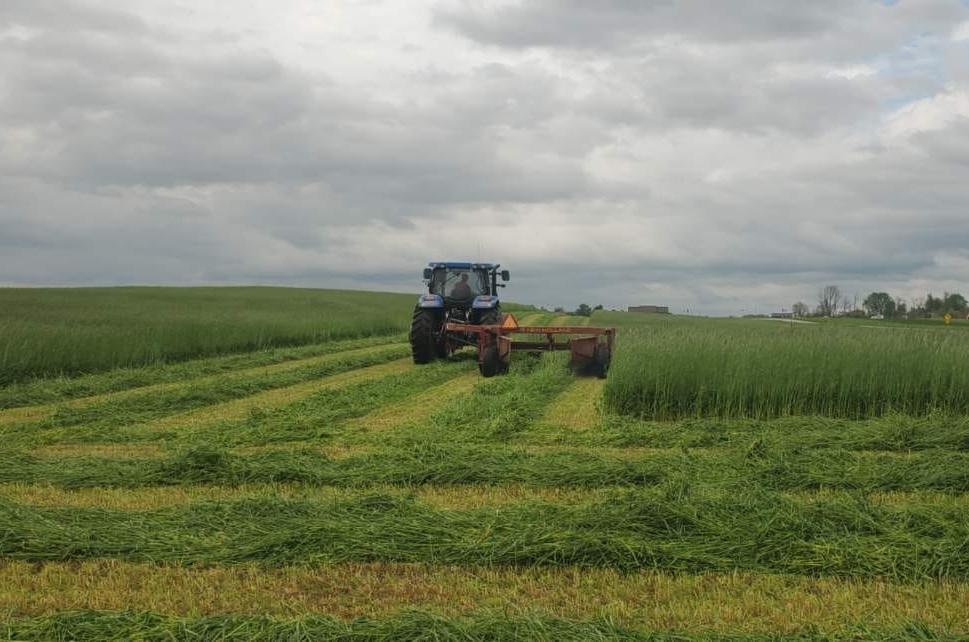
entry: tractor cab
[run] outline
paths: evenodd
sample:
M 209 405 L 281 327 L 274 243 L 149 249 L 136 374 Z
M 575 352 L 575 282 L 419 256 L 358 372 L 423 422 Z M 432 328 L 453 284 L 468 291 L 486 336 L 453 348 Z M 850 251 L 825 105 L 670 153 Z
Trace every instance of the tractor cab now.
M 439 309 L 448 311 L 448 316 L 462 317 L 467 322 L 478 323 L 483 315 L 485 311 L 497 310 L 499 306 L 498 288 L 505 286 L 497 280 L 508 281 L 510 276 L 507 270 L 499 271 L 499 264 L 481 263 L 437 262 L 424 269 L 423 275 L 428 287 L 428 292 L 420 297 L 418 307 L 425 309 Z
M 482 269 L 467 270 L 462 268 L 438 268 L 431 271 L 431 277 L 428 281 L 428 289 L 429 293 L 444 297 L 446 303 L 450 305 L 459 305 L 463 302 L 472 302 L 476 296 L 492 294 L 489 286 L 488 273 Z
M 424 269 L 423 276 L 427 284 L 427 292 L 419 297 L 414 313 L 410 335 L 415 362 L 426 363 L 436 358 L 444 358 L 463 345 L 475 345 L 476 337 L 469 333 L 447 333 L 445 328 L 448 323 L 487 325 L 498 323 L 502 318 L 497 288 L 505 286 L 497 280 L 509 281 L 508 270 L 499 271 L 499 264 L 462 262 L 434 262 Z

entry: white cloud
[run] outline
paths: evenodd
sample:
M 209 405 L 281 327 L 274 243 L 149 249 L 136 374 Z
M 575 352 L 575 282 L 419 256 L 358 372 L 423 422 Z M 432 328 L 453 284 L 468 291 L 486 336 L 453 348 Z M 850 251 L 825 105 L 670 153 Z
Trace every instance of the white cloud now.
M 870 65 L 862 64 L 835 68 L 828 71 L 823 75 L 828 78 L 841 78 L 849 80 L 872 76 L 878 73 L 876 68 Z
M 956 120 L 969 118 L 969 88 L 951 87 L 943 93 L 908 104 L 887 117 L 884 127 L 885 134 L 890 139 L 904 139 L 921 132 L 929 132 L 944 129 Z
M 960 42 L 969 40 L 969 21 L 966 21 L 957 26 L 952 32 L 952 36 L 951 37 L 953 41 Z

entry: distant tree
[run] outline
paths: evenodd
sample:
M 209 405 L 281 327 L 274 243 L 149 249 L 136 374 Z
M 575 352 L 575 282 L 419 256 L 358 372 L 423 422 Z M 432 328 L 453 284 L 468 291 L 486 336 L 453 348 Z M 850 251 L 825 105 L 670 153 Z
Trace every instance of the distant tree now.
M 603 310 L 604 308 L 602 304 L 597 304 L 593 309 L 593 311 L 598 310 Z
M 967 301 L 965 297 L 958 293 L 944 293 L 943 307 L 946 312 L 965 312 L 967 308 Z
M 871 292 L 865 299 L 863 303 L 865 310 L 869 316 L 873 316 L 880 315 L 886 318 L 890 318 L 894 316 L 896 308 L 896 302 L 888 293 L 882 292 Z
M 819 291 L 818 298 L 818 311 L 821 316 L 832 317 L 837 310 L 842 298 L 842 294 L 838 286 L 832 285 L 827 285 Z
M 555 307 L 553 311 L 555 313 L 565 313 L 565 311 L 563 307 L 559 306 L 560 307 Z
M 801 301 L 798 301 L 792 305 L 792 313 L 794 317 L 799 318 L 805 317 L 809 314 L 809 309 L 807 304 Z
M 574 314 L 578 316 L 591 316 L 592 312 L 592 308 L 586 303 L 581 303 L 575 311 Z
M 851 313 L 857 312 L 861 312 L 858 307 L 858 295 L 857 292 L 851 300 L 845 295 L 842 301 L 841 311 L 843 316 L 853 316 Z M 853 315 L 858 316 L 860 315 Z
M 940 313 L 943 309 L 944 303 L 944 299 L 935 297 L 930 293 L 928 293 L 923 304 L 925 312 L 935 314 Z
M 907 306 L 904 300 L 900 297 L 896 297 L 895 302 L 895 317 L 906 317 L 908 311 Z

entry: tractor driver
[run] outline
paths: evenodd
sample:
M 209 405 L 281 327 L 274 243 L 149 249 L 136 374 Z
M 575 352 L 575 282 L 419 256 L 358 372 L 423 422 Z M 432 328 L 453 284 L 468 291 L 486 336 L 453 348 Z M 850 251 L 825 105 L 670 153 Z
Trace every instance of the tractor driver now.
M 461 279 L 453 288 L 450 296 L 454 299 L 463 300 L 471 298 L 473 294 L 471 287 L 468 284 L 468 273 L 462 273 L 460 279 Z

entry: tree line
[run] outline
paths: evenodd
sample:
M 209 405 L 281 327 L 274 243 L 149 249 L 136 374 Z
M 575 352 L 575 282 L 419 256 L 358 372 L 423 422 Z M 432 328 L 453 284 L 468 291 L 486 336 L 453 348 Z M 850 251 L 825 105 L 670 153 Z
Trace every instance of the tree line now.
M 576 316 L 591 316 L 594 311 L 604 309 L 601 304 L 591 307 L 587 303 L 583 303 L 578 306 L 578 308 L 569 314 Z M 557 307 L 552 311 L 556 313 L 566 314 L 564 307 Z
M 900 297 L 894 297 L 886 292 L 871 292 L 860 302 L 857 294 L 850 298 L 843 293 L 837 285 L 827 285 L 820 289 L 818 295 L 817 304 L 812 310 L 806 303 L 799 301 L 792 306 L 792 312 L 795 317 L 817 316 L 834 317 L 832 316 L 899 318 L 941 316 L 948 313 L 954 316 L 965 315 L 969 307 L 967 300 L 962 294 L 944 292 L 940 298 L 929 293 L 923 298 L 906 302 Z

